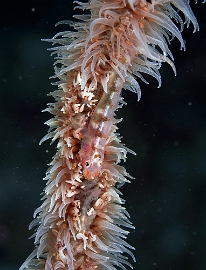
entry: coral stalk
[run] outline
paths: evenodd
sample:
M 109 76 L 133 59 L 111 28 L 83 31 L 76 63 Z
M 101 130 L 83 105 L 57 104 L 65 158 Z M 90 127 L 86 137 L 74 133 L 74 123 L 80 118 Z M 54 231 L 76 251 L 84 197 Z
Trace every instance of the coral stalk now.
M 60 79 L 57 83 L 58 89 L 51 94 L 55 100 L 46 110 L 54 117 L 45 123 L 50 127 L 48 134 L 42 139 L 41 143 L 50 138 L 54 141 L 58 139 L 57 151 L 46 174 L 47 183 L 44 192 L 43 203 L 34 213 L 34 219 L 29 228 L 38 226 L 34 235 L 36 248 L 19 269 L 69 269 L 126 269 L 125 266 L 132 267 L 124 253 L 128 254 L 135 260 L 131 250 L 135 249 L 125 241 L 130 229 L 134 228 L 129 219 L 129 214 L 123 206 L 124 202 L 117 187 L 129 181 L 130 176 L 123 167 L 119 165 L 120 161 L 126 159 L 127 152 L 136 154 L 122 144 L 116 132 L 118 120 L 114 118 L 115 110 L 124 104 L 121 94 L 122 87 L 138 94 L 138 99 L 142 97 L 137 77 L 146 82 L 141 73 L 149 74 L 156 78 L 160 87 L 161 81 L 159 70 L 163 62 L 169 63 L 175 72 L 172 55 L 168 46 L 172 38 L 177 37 L 181 44 L 181 48 L 185 48 L 181 33 L 184 23 L 179 11 L 185 16 L 185 23 L 193 22 L 194 31 L 198 30 L 198 24 L 187 0 L 92 0 L 87 3 L 76 2 L 79 8 L 89 10 L 92 15 L 79 15 L 74 16 L 79 22 L 59 22 L 71 24 L 75 31 L 68 31 L 59 33 L 47 41 L 60 45 L 51 49 L 57 56 L 55 64 L 55 78 Z M 179 30 L 175 23 L 181 24 Z

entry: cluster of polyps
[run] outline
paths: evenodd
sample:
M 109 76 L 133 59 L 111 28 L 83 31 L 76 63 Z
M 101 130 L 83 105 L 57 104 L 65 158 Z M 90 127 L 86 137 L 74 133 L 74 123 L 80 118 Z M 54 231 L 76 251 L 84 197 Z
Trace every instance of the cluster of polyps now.
M 49 133 L 41 141 L 51 138 L 52 141 L 59 140 L 57 146 L 58 150 L 51 163 L 46 175 L 47 184 L 44 193 L 44 202 L 35 212 L 31 227 L 38 226 L 34 235 L 36 248 L 27 259 L 20 269 L 109 269 L 113 270 L 117 268 L 125 269 L 125 265 L 132 267 L 123 253 L 129 254 L 135 260 L 130 250 L 134 248 L 125 242 L 128 232 L 124 227 L 131 229 L 133 227 L 128 219 L 129 215 L 122 205 L 124 202 L 115 186 L 122 185 L 128 181 L 129 176 L 123 167 L 118 164 L 121 160 L 125 160 L 127 152 L 133 152 L 122 145 L 115 131 L 117 121 L 114 117 L 115 110 L 123 104 L 121 97 L 121 88 L 126 88 L 137 93 L 140 100 L 140 86 L 134 77 L 143 78 L 141 73 L 146 73 L 155 77 L 161 85 L 159 70 L 162 62 L 167 62 L 174 68 L 172 55 L 168 47 L 171 38 L 177 37 L 184 49 L 184 43 L 180 32 L 172 20 L 179 22 L 182 30 L 183 26 L 183 21 L 179 14 L 179 9 L 184 14 L 186 23 L 192 22 L 196 31 L 198 25 L 187 1 L 183 0 L 112 0 L 91 0 L 88 4 L 78 2 L 80 8 L 91 10 L 91 15 L 79 15 L 75 17 L 83 22 L 69 22 L 76 31 L 59 33 L 49 41 L 61 45 L 52 49 L 57 56 L 55 64 L 55 77 L 59 77 L 58 88 L 52 95 L 55 99 L 54 103 L 49 105 L 48 111 L 55 116 L 46 123 L 50 126 Z

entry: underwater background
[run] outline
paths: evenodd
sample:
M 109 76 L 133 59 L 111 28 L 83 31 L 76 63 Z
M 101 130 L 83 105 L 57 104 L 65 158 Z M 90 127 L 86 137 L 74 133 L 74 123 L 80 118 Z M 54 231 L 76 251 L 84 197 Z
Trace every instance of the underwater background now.
M 186 41 L 186 52 L 180 51 L 180 44 L 175 39 L 170 47 L 175 59 L 177 74 L 176 78 L 170 66 L 164 63 L 161 69 L 162 79 L 162 88 L 157 88 L 158 84 L 153 77 L 144 76 L 150 84 L 148 85 L 140 81 L 142 92 L 142 99 L 137 103 L 137 96 L 133 93 L 122 90 L 127 105 L 117 112 L 117 116 L 124 119 L 119 125 L 119 132 L 123 137 L 122 141 L 130 148 L 136 152 L 136 157 L 129 154 L 125 166 L 127 170 L 135 179 L 121 188 L 132 221 L 136 228 L 128 237 L 128 242 L 136 248 L 135 253 L 137 261 L 133 269 L 194 270 L 206 270 L 206 80 L 206 6 L 199 1 L 196 6 L 192 1 L 191 5 L 199 23 L 200 31 L 194 34 L 192 25 L 184 30 L 183 36 Z M 46 94 L 56 89 L 48 78 L 53 75 L 53 59 L 47 49 L 52 45 L 41 41 L 42 38 L 50 38 L 58 32 L 68 30 L 68 26 L 54 26 L 59 20 L 72 20 L 72 15 L 81 11 L 73 11 L 74 5 L 71 0 L 31 0 L 7 1 L 3 0 L 0 4 L 0 149 L 1 156 L 0 163 L 0 270 L 17 270 L 34 248 L 33 239 L 27 240 L 34 232 L 28 230 L 29 223 L 33 220 L 33 212 L 41 204 L 40 195 L 46 183 L 43 179 L 49 163 L 56 150 L 56 145 L 46 141 L 39 147 L 39 141 L 47 132 L 48 127 L 43 124 L 52 116 L 41 112 L 53 99 Z

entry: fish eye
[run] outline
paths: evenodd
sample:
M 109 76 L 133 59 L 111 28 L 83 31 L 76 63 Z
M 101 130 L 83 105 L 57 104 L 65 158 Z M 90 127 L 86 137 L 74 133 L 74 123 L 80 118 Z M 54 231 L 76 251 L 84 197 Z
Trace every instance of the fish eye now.
M 86 167 L 89 167 L 90 163 L 89 161 L 86 161 L 85 164 Z

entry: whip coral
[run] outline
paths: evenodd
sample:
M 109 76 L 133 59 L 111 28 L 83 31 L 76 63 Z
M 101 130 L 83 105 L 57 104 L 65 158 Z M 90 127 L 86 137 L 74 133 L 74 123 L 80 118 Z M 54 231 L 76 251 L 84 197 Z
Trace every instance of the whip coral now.
M 194 31 L 198 30 L 198 24 L 187 0 L 91 0 L 87 3 L 82 3 L 75 1 L 80 9 L 91 11 L 91 15 L 76 15 L 77 22 L 66 21 L 58 22 L 69 24 L 74 30 L 59 33 L 47 41 L 58 45 L 52 48 L 52 54 L 56 54 L 55 71 L 53 78 L 58 78 L 57 85 L 58 89 L 51 94 L 55 100 L 45 111 L 50 112 L 54 117 L 45 123 L 50 127 L 48 133 L 40 142 L 51 138 L 52 142 L 58 139 L 57 147 L 58 151 L 51 162 L 45 178 L 47 182 L 43 198 L 43 203 L 34 213 L 35 218 L 29 228 L 38 226 L 34 235 L 36 248 L 26 260 L 20 269 L 114 269 L 123 269 L 127 266 L 132 267 L 125 254 L 129 255 L 135 260 L 131 250 L 135 249 L 125 241 L 130 229 L 134 228 L 129 219 L 129 214 L 123 206 L 124 202 L 117 188 L 128 182 L 131 177 L 119 163 L 126 158 L 127 152 L 136 154 L 121 143 L 120 138 L 116 132 L 118 120 L 114 118 L 115 110 L 124 104 L 121 94 L 122 87 L 137 93 L 139 101 L 141 94 L 140 87 L 137 81 L 138 77 L 147 83 L 141 73 L 149 74 L 156 78 L 160 87 L 161 81 L 159 70 L 163 62 L 167 62 L 175 72 L 172 54 L 168 45 L 175 36 L 180 42 L 181 48 L 185 49 L 185 45 L 181 35 L 184 23 L 192 22 L 194 26 Z M 179 11 L 185 16 L 184 20 Z M 179 23 L 180 29 L 175 25 Z

